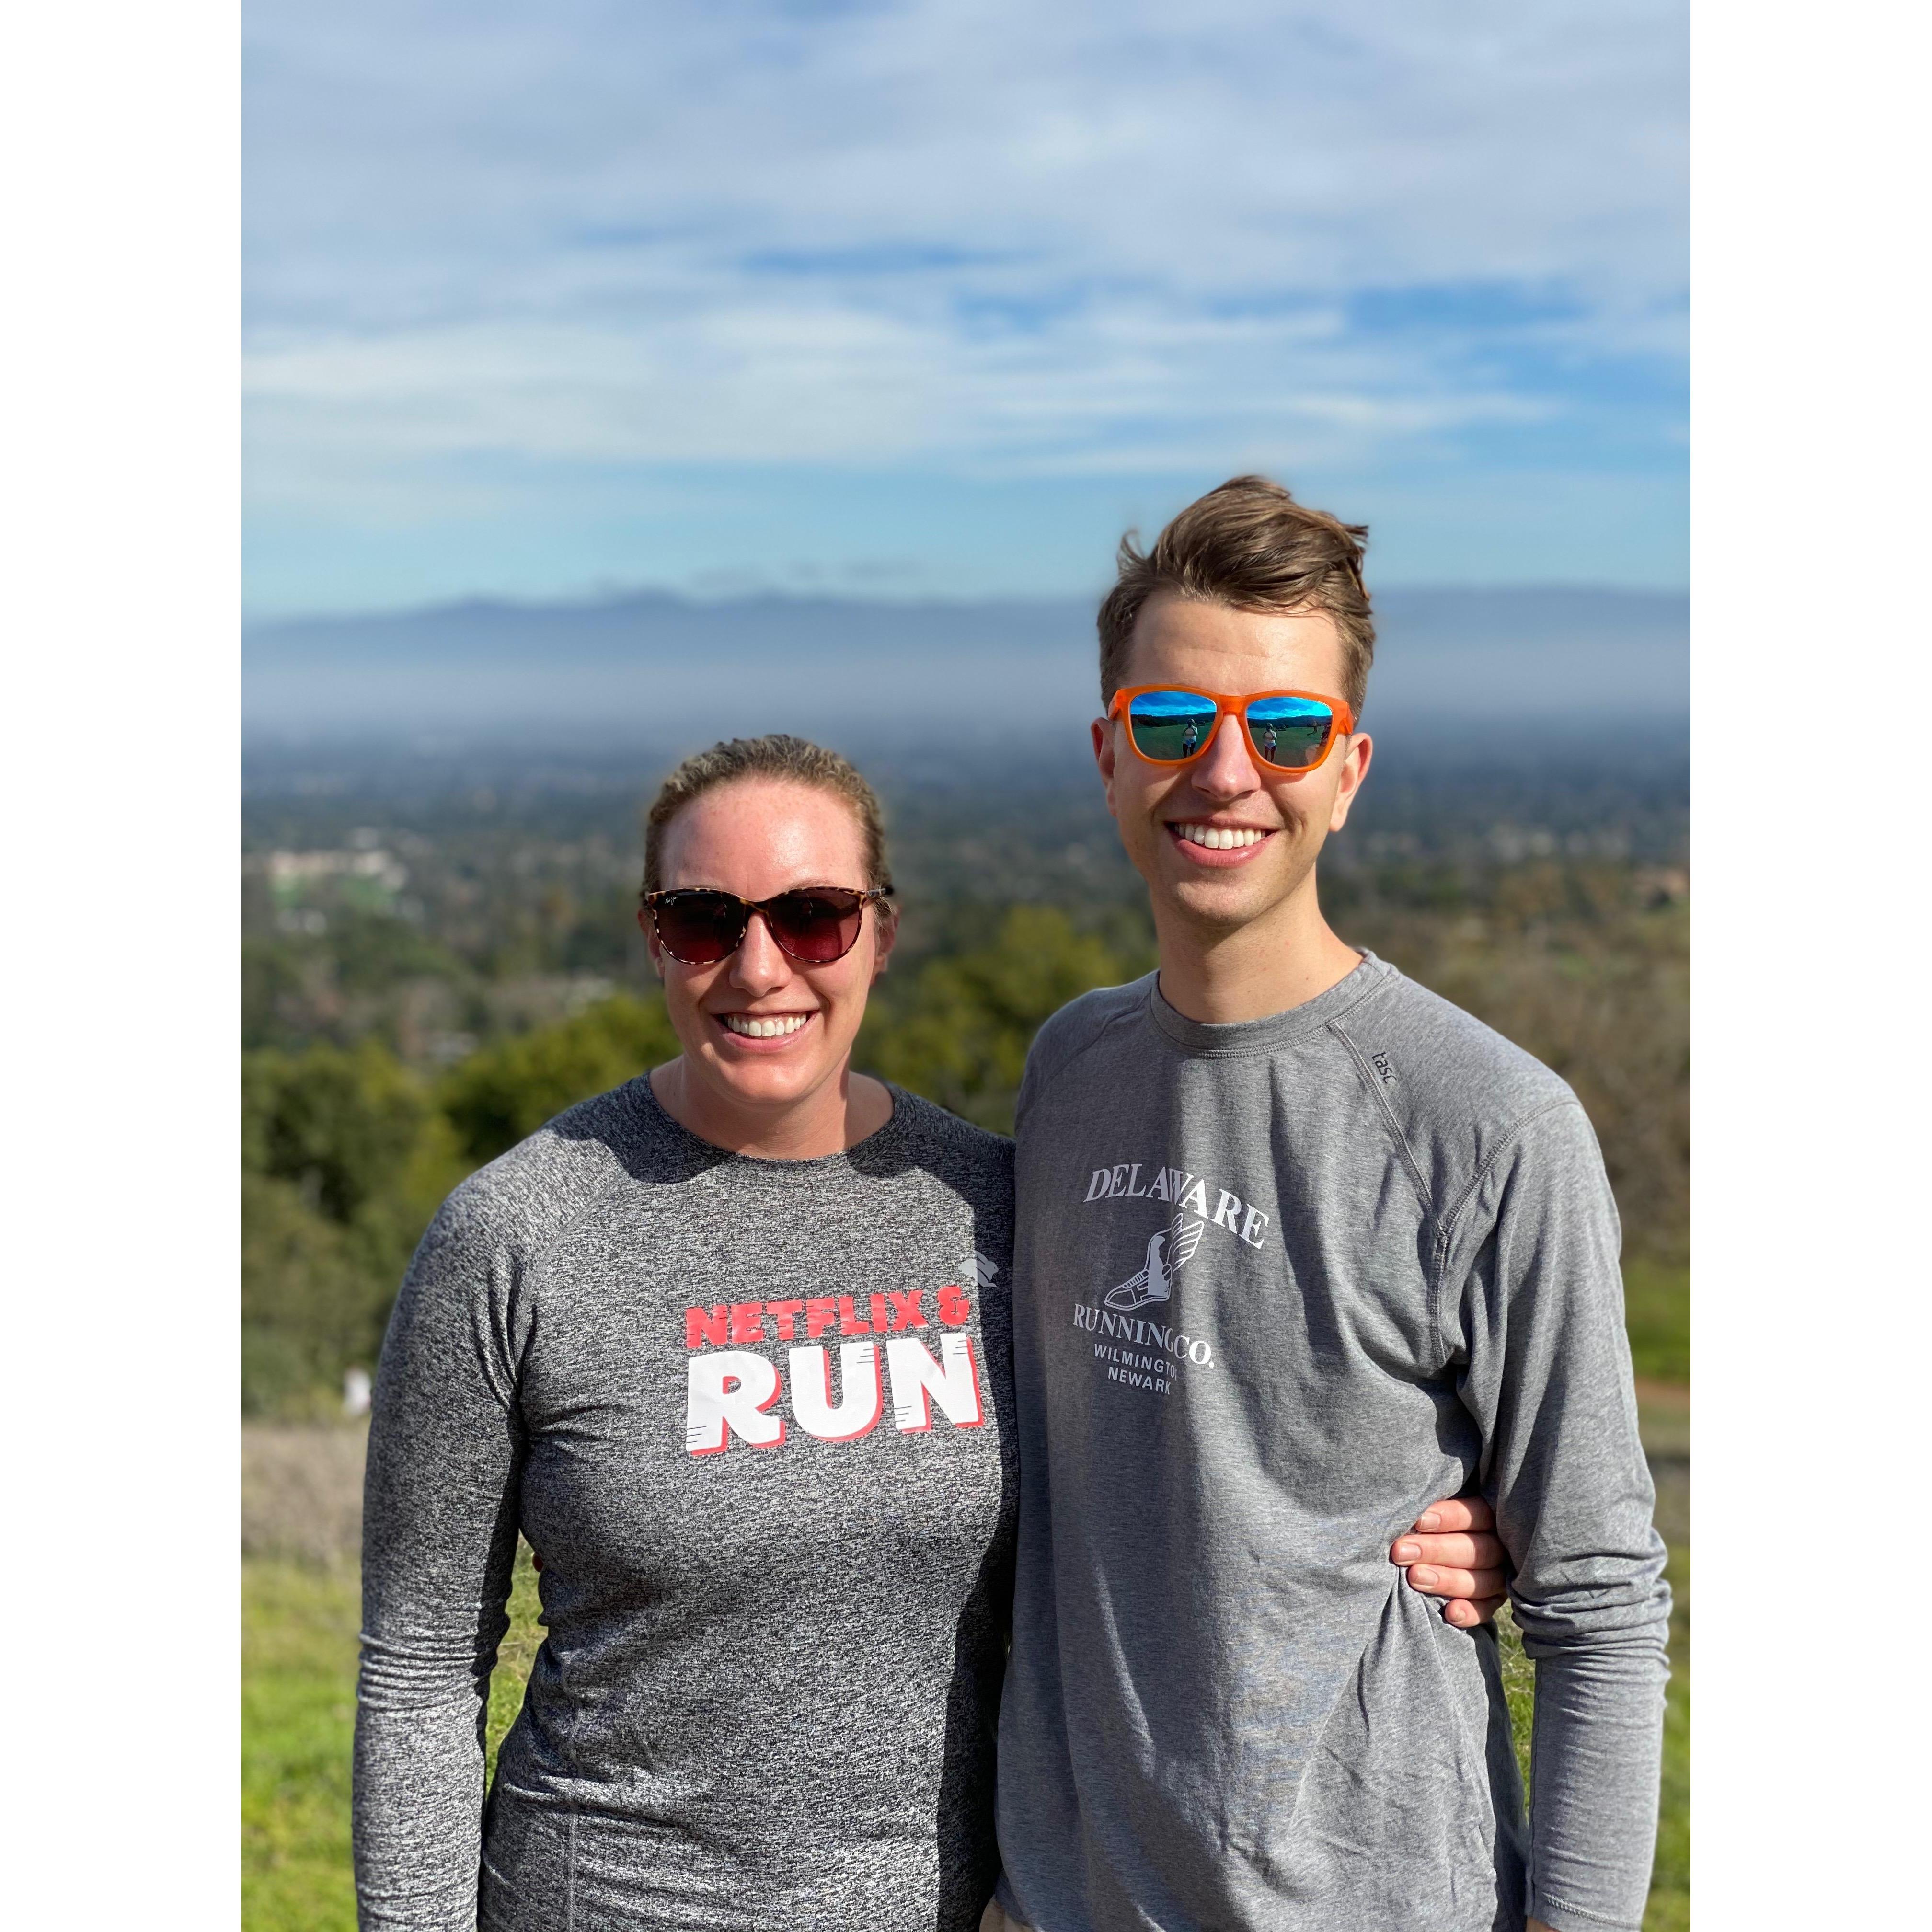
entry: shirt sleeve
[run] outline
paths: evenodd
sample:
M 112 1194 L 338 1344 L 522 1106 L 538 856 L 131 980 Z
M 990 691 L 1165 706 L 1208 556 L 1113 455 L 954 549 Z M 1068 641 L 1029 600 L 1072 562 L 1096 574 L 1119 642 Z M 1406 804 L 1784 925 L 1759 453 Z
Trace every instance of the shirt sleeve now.
M 1670 1596 L 1662 1576 L 1666 1552 L 1652 1522 L 1654 1492 L 1640 1438 L 1623 1312 L 1618 1220 L 1594 1135 L 1580 1106 L 1566 1100 L 1531 1115 L 1492 1156 L 1455 1213 L 1447 1237 L 1444 1316 L 1450 1359 L 1461 1361 L 1462 1399 L 1480 1426 L 1484 1445 L 1480 1480 L 1515 1568 L 1510 1600 L 1537 1676 L 1530 1817 L 1532 1846 L 1528 1912 L 1560 1932 L 1640 1928 L 1654 1849 Z
M 481 1857 L 488 1689 L 502 1634 L 518 1531 L 518 1488 L 523 1449 L 509 1331 L 515 1271 L 511 1258 L 478 1227 L 459 1190 L 426 1234 L 406 1275 L 386 1338 L 374 1388 L 364 1495 L 362 1649 L 355 1748 L 353 1840 L 360 1926 L 475 1932 Z

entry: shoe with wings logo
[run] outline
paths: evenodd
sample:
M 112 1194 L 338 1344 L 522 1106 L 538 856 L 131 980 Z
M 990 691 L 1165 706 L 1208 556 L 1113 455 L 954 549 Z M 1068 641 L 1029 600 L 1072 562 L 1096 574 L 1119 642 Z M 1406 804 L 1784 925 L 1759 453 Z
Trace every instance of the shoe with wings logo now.
M 1178 1214 L 1168 1227 L 1150 1238 L 1144 1265 L 1138 1273 L 1108 1292 L 1104 1305 L 1114 1311 L 1126 1313 L 1154 1303 L 1164 1303 L 1172 1297 L 1173 1276 L 1195 1252 L 1204 1228 L 1204 1222 Z

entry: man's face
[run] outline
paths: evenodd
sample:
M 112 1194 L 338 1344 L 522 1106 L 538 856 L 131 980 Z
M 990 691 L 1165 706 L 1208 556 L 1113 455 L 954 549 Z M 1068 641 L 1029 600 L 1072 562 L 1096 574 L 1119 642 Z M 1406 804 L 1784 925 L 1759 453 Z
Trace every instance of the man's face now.
M 1157 919 L 1165 913 L 1206 934 L 1233 931 L 1269 915 L 1304 886 L 1327 833 L 1341 828 L 1369 763 L 1371 742 L 1360 733 L 1338 742 L 1315 771 L 1286 776 L 1256 763 L 1236 717 L 1224 716 L 1207 752 L 1188 765 L 1150 764 L 1131 748 L 1124 718 L 1095 722 L 1092 729 L 1096 760 L 1126 850 L 1152 892 Z M 1168 682 L 1231 694 L 1286 689 L 1341 698 L 1342 647 L 1332 620 L 1324 614 L 1283 614 L 1242 611 L 1161 592 L 1144 605 L 1135 626 L 1124 686 Z M 1209 829 L 1260 836 L 1210 846 L 1198 835 Z

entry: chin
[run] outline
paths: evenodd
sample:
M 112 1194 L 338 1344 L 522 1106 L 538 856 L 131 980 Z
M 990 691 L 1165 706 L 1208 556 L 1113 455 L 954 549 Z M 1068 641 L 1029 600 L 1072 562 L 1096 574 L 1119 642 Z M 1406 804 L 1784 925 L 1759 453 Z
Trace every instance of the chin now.
M 1286 894 L 1282 882 L 1276 878 L 1258 876 L 1250 872 L 1210 873 L 1190 870 L 1176 874 L 1169 872 L 1160 882 L 1160 888 L 1171 901 L 1198 916 L 1240 922 L 1252 919 Z
M 708 1060 L 715 1083 L 746 1105 L 762 1106 L 786 1103 L 812 1090 L 824 1078 L 825 1069 L 815 1064 L 726 1061 L 721 1057 Z
M 1196 893 L 1182 892 L 1171 895 L 1171 902 L 1179 914 L 1196 926 L 1219 932 L 1234 932 L 1251 924 L 1268 909 L 1267 904 L 1220 892 Z

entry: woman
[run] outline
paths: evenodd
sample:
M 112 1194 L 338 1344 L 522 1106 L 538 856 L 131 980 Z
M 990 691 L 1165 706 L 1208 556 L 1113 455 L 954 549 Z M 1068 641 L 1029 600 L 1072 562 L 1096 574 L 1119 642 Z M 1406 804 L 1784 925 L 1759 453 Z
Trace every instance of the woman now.
M 564 1115 L 459 1188 L 426 1237 L 400 1298 L 377 1379 L 368 1480 L 364 1666 L 357 1738 L 356 1852 L 364 1925 L 514 1928 L 973 1925 L 994 1882 L 991 1760 L 1008 1601 L 1014 1492 L 1005 1275 L 1011 1241 L 1010 1145 L 915 1096 L 849 1071 L 850 1049 L 894 932 L 877 802 L 844 760 L 791 738 L 721 746 L 674 772 L 649 814 L 644 923 L 682 1056 Z M 539 1555 L 547 1635 L 484 1814 L 482 1718 L 520 1526 Z
M 565 1114 L 458 1189 L 424 1238 L 398 1300 L 376 1388 L 365 1504 L 364 1651 L 356 1742 L 356 1855 L 362 1925 L 524 1932 L 619 1928 L 970 1928 L 994 1882 L 992 1753 L 1010 1590 L 1016 1483 L 1010 1358 L 1010 1145 L 909 1094 L 850 1071 L 850 1048 L 895 932 L 877 801 L 844 760 L 793 737 L 719 745 L 675 771 L 649 813 L 643 920 L 682 1056 Z M 484 1804 L 483 1717 L 520 1528 L 539 1555 L 546 1637 Z

